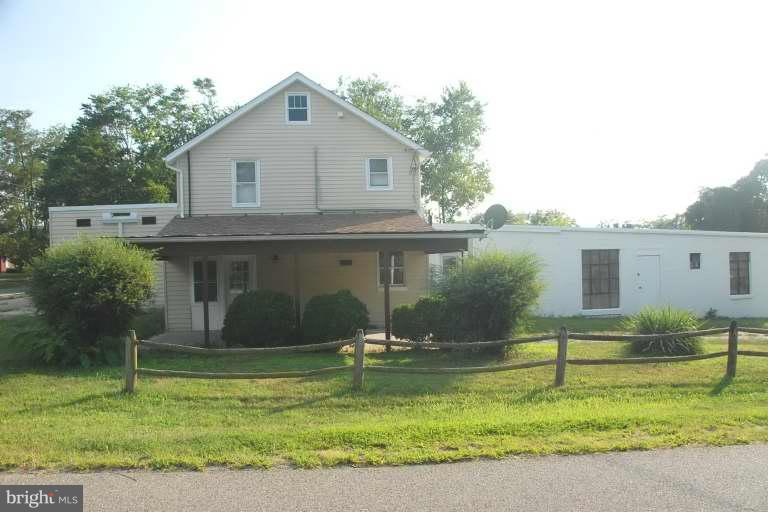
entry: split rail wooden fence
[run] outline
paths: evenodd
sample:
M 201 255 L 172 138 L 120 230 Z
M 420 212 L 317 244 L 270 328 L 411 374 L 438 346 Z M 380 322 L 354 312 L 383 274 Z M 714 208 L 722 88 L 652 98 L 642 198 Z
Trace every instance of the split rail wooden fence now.
M 440 343 L 366 339 L 362 330 L 358 330 L 354 338 L 325 343 L 284 347 L 216 349 L 159 343 L 137 339 L 134 331 L 130 331 L 126 341 L 125 392 L 134 392 L 138 376 L 220 379 L 254 379 L 299 378 L 331 373 L 352 372 L 352 384 L 354 389 L 362 389 L 365 372 L 400 374 L 466 374 L 508 371 L 547 366 L 555 366 L 554 387 L 564 386 L 567 365 L 599 365 L 667 363 L 684 362 L 726 357 L 726 376 L 730 378 L 736 377 L 737 356 L 768 357 L 768 351 L 738 350 L 738 332 L 768 335 L 768 329 L 752 328 L 740 328 L 734 320 L 728 328 L 718 328 L 665 334 L 627 335 L 570 333 L 564 326 L 555 334 L 494 341 L 463 343 Z M 138 349 L 140 345 L 180 353 L 206 355 L 250 355 L 326 351 L 354 344 L 354 365 L 337 366 L 306 370 L 267 372 L 207 372 L 144 368 L 138 366 Z M 420 367 L 364 365 L 365 344 L 428 349 L 474 350 L 484 348 L 516 345 L 557 340 L 557 353 L 556 358 L 480 367 Z M 606 341 L 645 341 L 675 338 L 688 338 L 721 334 L 728 333 L 727 350 L 707 354 L 599 359 L 567 358 L 568 340 Z

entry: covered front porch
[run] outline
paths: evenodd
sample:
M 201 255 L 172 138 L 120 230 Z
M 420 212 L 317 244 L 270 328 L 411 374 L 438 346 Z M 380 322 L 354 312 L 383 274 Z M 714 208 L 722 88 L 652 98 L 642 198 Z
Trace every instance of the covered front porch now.
M 297 324 L 301 324 L 303 309 L 309 299 L 317 295 L 347 289 L 368 307 L 372 329 L 381 331 L 387 340 L 391 335 L 391 311 L 396 305 L 414 302 L 428 291 L 430 281 L 429 254 L 467 251 L 469 239 L 482 235 L 475 230 L 463 232 L 434 230 L 422 220 L 418 231 L 407 232 L 401 222 L 395 225 L 399 231 L 382 227 L 376 232 L 358 232 L 361 221 L 367 221 L 366 229 L 371 231 L 370 214 L 346 215 L 325 214 L 325 218 L 337 223 L 343 221 L 347 232 L 294 234 L 290 233 L 233 235 L 210 233 L 205 236 L 182 234 L 144 238 L 135 242 L 156 249 L 164 264 L 166 324 L 169 333 L 193 332 L 192 340 L 201 337 L 203 346 L 220 343 L 219 333 L 228 307 L 239 294 L 252 289 L 269 289 L 291 295 L 294 299 Z M 316 215 L 259 216 L 258 223 L 264 224 L 264 217 L 271 217 L 283 223 L 289 218 L 296 230 L 308 216 L 315 220 Z M 202 230 L 209 218 L 202 218 L 197 230 Z M 357 230 L 349 229 L 350 221 L 355 219 Z M 188 224 L 199 219 L 176 219 Z M 388 214 L 387 222 L 391 227 L 393 214 Z

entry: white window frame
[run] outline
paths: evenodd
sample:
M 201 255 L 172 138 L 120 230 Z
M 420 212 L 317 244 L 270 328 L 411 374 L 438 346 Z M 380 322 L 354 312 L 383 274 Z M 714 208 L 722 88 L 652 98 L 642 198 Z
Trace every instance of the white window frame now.
M 366 189 L 369 191 L 389 191 L 393 190 L 393 163 L 391 157 L 379 156 L 372 156 L 366 158 L 364 162 L 364 171 L 366 183 Z M 376 160 L 386 160 L 387 164 L 388 186 L 379 186 L 371 185 L 370 174 L 370 161 L 375 159 Z
M 402 267 L 397 267 L 393 266 L 390 261 L 390 282 L 394 274 L 394 268 L 401 268 L 403 276 L 403 284 L 390 284 L 390 290 L 407 290 L 408 279 L 407 272 L 406 251 L 392 251 L 389 256 L 394 257 L 393 253 L 398 252 L 402 252 Z M 381 280 L 379 253 L 382 253 L 386 251 L 380 251 L 376 253 L 376 278 L 379 289 L 384 289 L 384 284 Z
M 285 93 L 285 120 L 286 124 L 295 125 L 307 125 L 311 124 L 311 100 L 309 92 L 289 92 L 291 91 Z M 307 121 L 293 121 L 289 120 L 289 96 L 305 96 L 307 99 Z
M 236 208 L 245 207 L 256 208 L 260 207 L 261 187 L 261 183 L 260 160 L 252 159 L 239 159 L 231 161 L 232 201 L 232 207 Z M 237 202 L 237 175 L 236 171 L 238 163 L 255 163 L 256 202 L 248 203 L 241 203 Z

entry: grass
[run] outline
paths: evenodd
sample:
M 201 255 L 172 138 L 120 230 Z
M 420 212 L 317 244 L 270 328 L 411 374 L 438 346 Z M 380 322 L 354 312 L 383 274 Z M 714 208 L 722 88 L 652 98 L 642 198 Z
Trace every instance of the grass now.
M 28 291 L 29 283 L 29 275 L 22 273 L 5 272 L 0 274 L 0 294 L 7 293 L 11 293 L 24 292 Z
M 136 395 L 121 394 L 122 368 L 56 371 L 28 369 L 0 371 L 0 469 L 202 468 L 212 465 L 269 467 L 280 463 L 308 467 L 342 464 L 393 464 L 435 462 L 516 454 L 578 453 L 668 447 L 690 444 L 720 445 L 768 441 L 768 359 L 741 357 L 736 380 L 723 380 L 725 359 L 673 364 L 568 368 L 565 388 L 553 389 L 554 367 L 462 376 L 366 374 L 363 392 L 350 390 L 351 374 L 266 381 L 221 381 L 139 378 Z M 205 369 L 213 371 L 299 369 L 352 364 L 351 354 L 305 354 L 250 357 L 168 355 L 156 352 L 140 354 L 140 366 L 177 369 Z M 430 352 L 367 353 L 367 364 L 426 366 L 446 366 L 496 364 L 492 359 Z M 569 345 L 570 356 L 602 358 L 624 355 L 625 344 L 574 342 Z M 521 360 L 554 357 L 554 343 L 538 343 L 521 348 L 514 357 Z M 768 350 L 768 342 L 743 338 L 743 349 Z M 704 351 L 723 350 L 723 340 L 707 340 Z
M 623 331 L 621 323 L 626 319 L 622 316 L 599 317 L 581 316 L 572 316 L 568 317 L 534 317 L 530 319 L 527 330 L 532 333 L 554 332 L 562 326 L 566 326 L 572 332 L 594 333 L 601 332 L 619 332 Z M 702 329 L 724 327 L 728 327 L 732 320 L 736 320 L 740 326 L 747 327 L 768 328 L 768 318 L 757 317 L 753 318 L 723 318 L 710 319 L 702 320 Z

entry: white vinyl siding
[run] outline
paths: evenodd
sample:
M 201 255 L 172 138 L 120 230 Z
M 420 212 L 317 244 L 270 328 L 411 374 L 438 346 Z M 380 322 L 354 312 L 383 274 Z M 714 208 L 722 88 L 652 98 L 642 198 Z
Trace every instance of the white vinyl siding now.
M 74 239 L 80 236 L 118 236 L 118 223 L 104 223 L 103 214 L 113 211 L 118 212 L 136 212 L 138 222 L 127 222 L 123 224 L 123 237 L 149 236 L 157 234 L 178 212 L 175 204 L 150 204 L 148 205 L 122 205 L 90 207 L 72 207 L 63 209 L 51 208 L 49 212 L 49 233 L 51 246 L 65 241 Z M 156 218 L 156 224 L 144 224 L 139 220 L 145 216 L 152 216 Z M 77 227 L 77 219 L 86 219 L 90 221 L 90 227 Z
M 285 123 L 285 94 L 277 94 L 193 148 L 190 154 L 192 172 L 191 187 L 191 201 L 188 201 L 186 154 L 178 158 L 175 164 L 184 171 L 183 207 L 194 215 L 212 215 L 254 213 L 309 213 L 324 209 L 383 209 L 418 210 L 420 205 L 418 172 L 412 172 L 415 152 L 362 119 L 325 98 L 307 90 L 310 100 L 312 124 L 300 128 Z M 258 208 L 234 207 L 232 203 L 231 161 L 236 160 L 252 160 L 257 158 L 260 164 L 260 204 Z M 391 162 L 393 189 L 386 193 L 367 190 L 365 159 L 385 155 Z M 317 177 L 319 184 L 319 208 L 316 207 L 315 180 L 315 147 L 317 152 Z M 292 86 L 288 90 L 297 92 L 298 86 Z
M 233 161 L 232 166 L 232 207 L 259 207 L 260 203 L 260 165 L 259 161 L 249 160 L 247 161 Z

